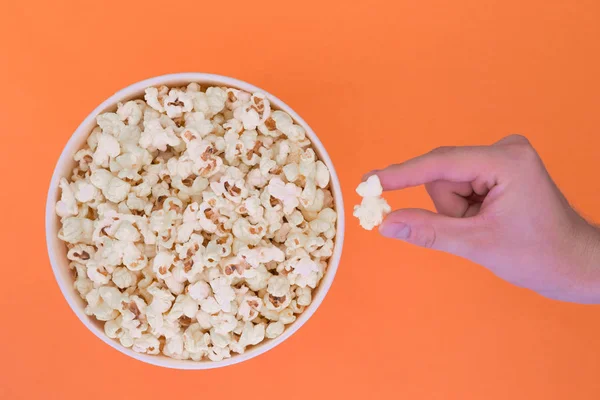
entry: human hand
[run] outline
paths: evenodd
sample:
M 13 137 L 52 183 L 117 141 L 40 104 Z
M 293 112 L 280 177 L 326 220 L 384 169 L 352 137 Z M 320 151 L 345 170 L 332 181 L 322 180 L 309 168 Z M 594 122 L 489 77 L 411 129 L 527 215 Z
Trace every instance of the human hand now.
M 516 285 L 531 289 L 546 297 L 561 300 L 585 303 L 600 303 L 600 232 L 577 214 L 553 182 L 537 153 L 526 138 L 514 134 L 490 146 L 458 147 L 442 147 L 403 163 L 368 173 L 364 178 L 377 173 L 385 192 L 424 184 L 439 214 L 420 209 L 401 209 L 388 214 L 379 230 L 382 235 L 403 240 L 410 243 L 451 253 L 466 258 L 484 266 L 503 279 Z

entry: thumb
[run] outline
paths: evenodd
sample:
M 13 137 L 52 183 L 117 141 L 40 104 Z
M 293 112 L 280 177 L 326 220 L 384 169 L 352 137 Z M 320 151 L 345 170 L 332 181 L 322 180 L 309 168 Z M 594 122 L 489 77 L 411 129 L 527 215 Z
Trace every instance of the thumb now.
M 467 218 L 453 218 L 421 209 L 401 209 L 389 213 L 379 228 L 379 232 L 384 236 L 402 240 L 419 246 L 443 251 L 461 256 L 466 255 L 472 246 L 470 240 L 472 229 L 472 222 Z

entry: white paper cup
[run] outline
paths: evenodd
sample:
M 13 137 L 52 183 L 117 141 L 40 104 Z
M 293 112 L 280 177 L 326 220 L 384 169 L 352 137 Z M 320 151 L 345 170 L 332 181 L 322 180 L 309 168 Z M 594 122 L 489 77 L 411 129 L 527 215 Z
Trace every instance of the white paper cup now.
M 51 180 L 46 206 L 46 238 L 49 256 L 53 271 L 60 288 L 69 305 L 84 325 L 106 344 L 131 357 L 147 363 L 159 366 L 178 369 L 207 369 L 227 366 L 253 358 L 275 347 L 290 337 L 309 319 L 321 304 L 333 281 L 340 261 L 344 237 L 344 207 L 339 180 L 330 158 L 319 139 L 307 123 L 288 106 L 276 97 L 248 83 L 228 77 L 202 73 L 179 73 L 155 77 L 135 83 L 119 91 L 106 100 L 90 113 L 74 132 L 61 154 Z M 305 129 L 317 155 L 328 166 L 331 176 L 331 189 L 334 199 L 338 217 L 334 251 L 327 270 L 317 289 L 313 293 L 313 301 L 293 323 L 287 326 L 283 334 L 275 339 L 267 340 L 239 355 L 235 354 L 231 358 L 216 362 L 206 361 L 177 360 L 161 355 L 150 355 L 138 353 L 105 336 L 102 323 L 84 313 L 85 304 L 74 288 L 66 254 L 66 245 L 56 237 L 61 224 L 55 213 L 55 205 L 61 196 L 58 185 L 60 178 L 69 176 L 75 165 L 72 157 L 84 144 L 89 134 L 96 124 L 97 115 L 109 111 L 116 111 L 117 103 L 133 99 L 143 98 L 144 91 L 147 87 L 163 85 L 173 87 L 186 85 L 191 82 L 196 82 L 204 87 L 207 85 L 232 87 L 251 92 L 262 92 L 267 96 L 273 108 L 285 111 L 300 125 Z

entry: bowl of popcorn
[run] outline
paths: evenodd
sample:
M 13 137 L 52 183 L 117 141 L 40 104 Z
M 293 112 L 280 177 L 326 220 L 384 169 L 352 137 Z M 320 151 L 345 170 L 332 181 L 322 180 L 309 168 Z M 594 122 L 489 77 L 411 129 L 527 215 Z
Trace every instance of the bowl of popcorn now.
M 78 127 L 60 156 L 51 181 L 46 208 L 46 237 L 51 265 L 63 295 L 79 319 L 101 340 L 127 355 L 150 364 L 181 369 L 206 369 L 234 364 L 254 357 L 284 342 L 308 320 L 322 302 L 333 281 L 341 257 L 344 229 L 344 211 L 340 185 L 328 153 L 310 127 L 284 102 L 250 84 L 228 77 L 198 73 L 184 73 L 161 76 L 138 82 L 114 94 L 94 110 Z

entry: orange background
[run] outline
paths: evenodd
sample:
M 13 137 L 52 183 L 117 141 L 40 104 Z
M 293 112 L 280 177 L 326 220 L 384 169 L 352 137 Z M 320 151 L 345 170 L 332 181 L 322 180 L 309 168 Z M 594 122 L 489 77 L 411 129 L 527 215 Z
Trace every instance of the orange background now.
M 221 73 L 249 81 L 283 99 L 310 123 L 329 151 L 341 179 L 349 215 L 358 197 L 353 191 L 363 172 L 412 157 L 441 145 L 488 144 L 512 132 L 526 134 L 537 147 L 553 176 L 571 201 L 590 218 L 600 221 L 598 163 L 600 111 L 600 2 L 579 0 L 463 0 L 337 1 L 147 1 L 3 1 L 0 7 L 0 69 L 2 76 L 0 111 L 2 194 L 0 199 L 2 263 L 0 286 L 1 355 L 0 399 L 260 398 L 311 399 L 600 399 L 600 307 L 557 303 L 504 283 L 482 268 L 449 255 L 419 249 L 361 230 L 351 215 L 347 219 L 346 244 L 336 281 L 319 311 L 295 336 L 271 352 L 243 364 L 214 371 L 174 371 L 142 364 L 109 348 L 85 329 L 70 310 L 54 280 L 46 253 L 43 222 L 45 197 L 51 173 L 64 144 L 82 119 L 99 103 L 120 88 L 147 77 L 171 72 L 190 71 Z M 388 196 L 394 207 L 431 205 L 422 187 Z

